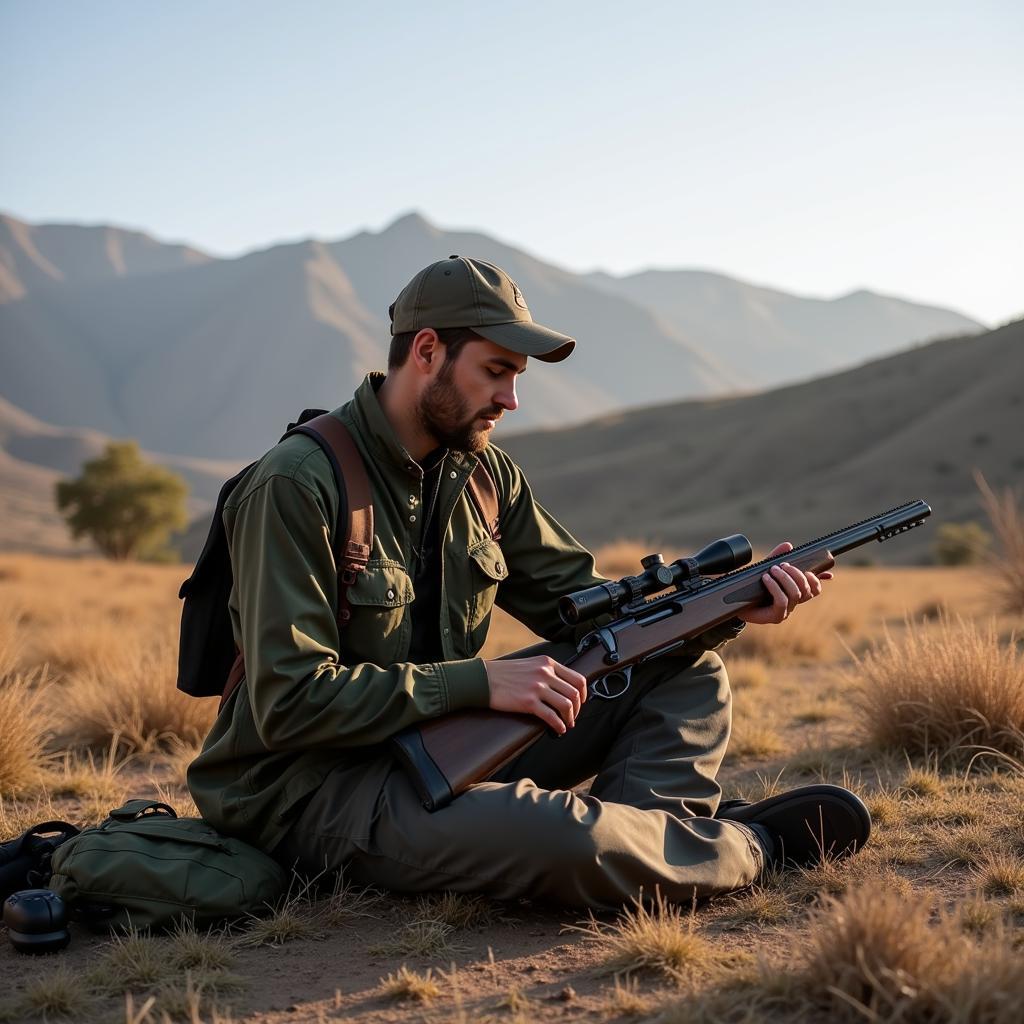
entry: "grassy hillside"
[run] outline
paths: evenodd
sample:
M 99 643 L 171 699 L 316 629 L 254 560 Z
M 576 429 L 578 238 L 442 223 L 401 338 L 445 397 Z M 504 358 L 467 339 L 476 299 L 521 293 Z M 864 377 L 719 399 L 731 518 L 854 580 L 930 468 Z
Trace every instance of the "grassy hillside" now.
M 618 536 L 641 537 L 679 553 L 725 533 L 745 532 L 756 545 L 767 546 L 781 539 L 806 540 L 917 497 L 933 505 L 932 524 L 888 545 L 865 549 L 869 556 L 902 561 L 926 557 L 938 523 L 982 518 L 971 471 L 979 468 L 996 487 L 1018 483 L 1024 471 L 1024 320 L 983 335 L 932 343 L 829 377 L 752 396 L 657 406 L 559 431 L 529 433 L 505 439 L 504 446 L 525 468 L 538 497 L 589 545 L 603 544 Z

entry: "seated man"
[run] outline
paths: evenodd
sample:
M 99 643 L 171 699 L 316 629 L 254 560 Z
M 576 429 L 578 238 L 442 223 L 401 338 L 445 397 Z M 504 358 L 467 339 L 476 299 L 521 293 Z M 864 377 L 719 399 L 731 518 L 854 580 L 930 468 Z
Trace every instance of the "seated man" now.
M 583 907 L 614 908 L 643 891 L 682 901 L 744 887 L 782 858 L 808 862 L 824 850 L 844 855 L 865 843 L 871 823 L 859 799 L 839 787 L 813 786 L 755 804 L 721 807 L 717 774 L 730 736 L 730 690 L 718 648 L 748 623 L 775 623 L 822 591 L 820 578 L 781 566 L 764 580 L 773 601 L 636 670 L 628 693 L 616 700 L 588 699 L 585 678 L 564 665 L 574 634 L 556 614 L 560 596 L 601 582 L 591 555 L 535 501 L 520 468 L 488 439 L 500 417 L 517 409 L 516 379 L 532 358 L 556 363 L 569 355 L 576 342 L 533 322 L 520 289 L 503 271 L 483 261 L 453 256 L 418 272 L 391 307 L 393 337 L 387 375 L 370 373 L 351 400 L 333 413 L 352 433 L 370 480 L 375 527 L 369 564 L 346 592 L 352 616 L 343 631 L 337 626 L 338 579 L 330 542 L 340 500 L 327 456 L 308 436 L 288 436 L 248 471 L 229 496 L 223 512 L 234 577 L 230 608 L 236 643 L 244 654 L 246 676 L 226 702 L 189 774 L 189 785 L 204 819 L 310 874 L 344 868 L 348 878 L 405 892 L 442 888 L 506 898 L 535 897 Z M 549 733 L 496 775 L 432 814 L 425 810 L 384 742 L 403 727 L 459 709 L 475 707 L 534 714 L 550 726 Z M 547 652 L 518 660 L 483 661 L 479 657 L 495 602 L 552 644 Z M 481 459 L 495 483 L 500 513 L 500 545 L 466 486 Z M 573 792 L 573 786 L 594 775 L 588 796 Z

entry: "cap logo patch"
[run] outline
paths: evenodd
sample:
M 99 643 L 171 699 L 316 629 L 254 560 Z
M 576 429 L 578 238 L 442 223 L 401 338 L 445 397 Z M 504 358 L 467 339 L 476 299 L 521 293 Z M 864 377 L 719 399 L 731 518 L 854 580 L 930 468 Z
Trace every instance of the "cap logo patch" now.
M 512 282 L 514 300 L 518 306 L 524 309 L 528 309 L 526 302 L 518 286 L 515 282 Z

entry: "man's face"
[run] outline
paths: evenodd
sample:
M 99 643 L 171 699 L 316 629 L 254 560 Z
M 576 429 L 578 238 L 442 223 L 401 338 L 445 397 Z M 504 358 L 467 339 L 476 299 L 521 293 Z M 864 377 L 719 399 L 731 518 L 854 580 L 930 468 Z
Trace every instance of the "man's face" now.
M 417 414 L 423 427 L 444 447 L 467 452 L 479 452 L 487 446 L 491 431 L 506 410 L 513 411 L 518 405 L 515 387 L 517 375 L 525 371 L 527 357 L 486 340 L 467 342 L 453 360 L 446 357 L 434 377 L 421 392 L 417 408 Z

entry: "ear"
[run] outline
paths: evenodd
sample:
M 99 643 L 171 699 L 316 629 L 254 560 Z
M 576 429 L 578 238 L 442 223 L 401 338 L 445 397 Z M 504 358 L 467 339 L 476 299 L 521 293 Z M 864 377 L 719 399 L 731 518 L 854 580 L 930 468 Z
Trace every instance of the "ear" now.
M 410 361 L 419 372 L 426 375 L 432 374 L 444 361 L 444 346 L 435 330 L 431 328 L 424 328 L 417 332 L 412 342 L 410 352 Z

